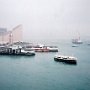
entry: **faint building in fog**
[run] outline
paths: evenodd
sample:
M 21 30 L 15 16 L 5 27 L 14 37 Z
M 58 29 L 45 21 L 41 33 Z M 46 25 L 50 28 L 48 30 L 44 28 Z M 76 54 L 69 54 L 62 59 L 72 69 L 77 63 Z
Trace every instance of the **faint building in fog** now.
M 7 33 L 7 29 L 5 28 L 0 28 L 0 43 L 3 43 L 4 39 L 4 35 Z
M 0 35 L 8 31 L 7 30 L 6 28 L 0 28 Z
M 3 28 L 0 35 L 0 43 L 12 43 L 22 41 L 22 25 L 19 25 L 17 26 L 10 31 L 5 30 L 7 31 L 4 30 L 3 32 Z

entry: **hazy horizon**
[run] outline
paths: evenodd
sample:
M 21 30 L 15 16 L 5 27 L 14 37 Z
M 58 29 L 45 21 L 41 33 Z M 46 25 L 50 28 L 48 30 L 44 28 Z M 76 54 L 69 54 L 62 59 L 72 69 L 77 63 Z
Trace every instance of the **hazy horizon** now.
M 86 37 L 86 38 L 90 37 L 90 9 L 90 1 L 88 0 L 0 0 L 0 27 L 3 27 L 8 29 L 9 30 L 10 30 L 19 24 L 22 24 L 23 26 L 23 37 L 25 40 L 30 39 L 60 39 L 65 38 L 67 39 L 72 38 L 79 35 L 77 34 L 80 34 L 81 38 Z

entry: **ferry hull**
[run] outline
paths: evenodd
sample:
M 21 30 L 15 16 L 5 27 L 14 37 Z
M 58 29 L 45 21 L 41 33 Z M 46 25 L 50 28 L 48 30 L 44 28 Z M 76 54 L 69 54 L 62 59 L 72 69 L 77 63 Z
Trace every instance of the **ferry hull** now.
M 77 64 L 76 60 L 68 60 L 55 58 L 53 59 L 58 62 L 63 62 L 69 64 Z

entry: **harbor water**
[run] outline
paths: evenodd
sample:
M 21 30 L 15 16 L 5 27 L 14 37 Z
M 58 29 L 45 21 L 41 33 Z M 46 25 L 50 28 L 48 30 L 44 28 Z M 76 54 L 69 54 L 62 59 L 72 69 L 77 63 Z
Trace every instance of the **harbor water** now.
M 58 40 L 54 41 L 50 41 L 44 40 L 46 41 L 40 41 L 43 43 L 47 45 L 51 45 L 58 46 L 59 50 L 59 54 L 72 55 L 76 57 L 77 59 L 77 65 L 72 65 L 66 64 L 59 62 L 54 61 L 54 56 L 58 53 L 54 52 L 44 52 L 40 53 L 37 52 L 35 56 L 29 56 L 31 57 L 23 56 L 0 56 L 0 90 L 90 90 L 90 53 L 90 46 L 84 43 L 80 45 L 77 47 L 72 47 L 72 43 L 69 41 Z

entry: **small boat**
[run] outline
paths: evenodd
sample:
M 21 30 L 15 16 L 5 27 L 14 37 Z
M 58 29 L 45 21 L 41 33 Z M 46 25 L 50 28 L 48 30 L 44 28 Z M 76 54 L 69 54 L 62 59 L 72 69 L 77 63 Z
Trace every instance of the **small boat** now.
M 57 54 L 54 58 L 55 61 L 62 62 L 70 64 L 77 64 L 77 58 L 70 56 L 58 55 Z
M 77 44 L 82 44 L 83 42 L 81 40 L 77 39 L 72 39 L 72 43 Z
M 80 38 L 81 37 L 73 39 L 72 38 L 72 43 L 75 44 L 82 44 L 83 43 Z
M 78 47 L 78 45 L 74 44 L 73 43 L 72 47 Z
M 90 43 L 86 44 L 90 46 Z

